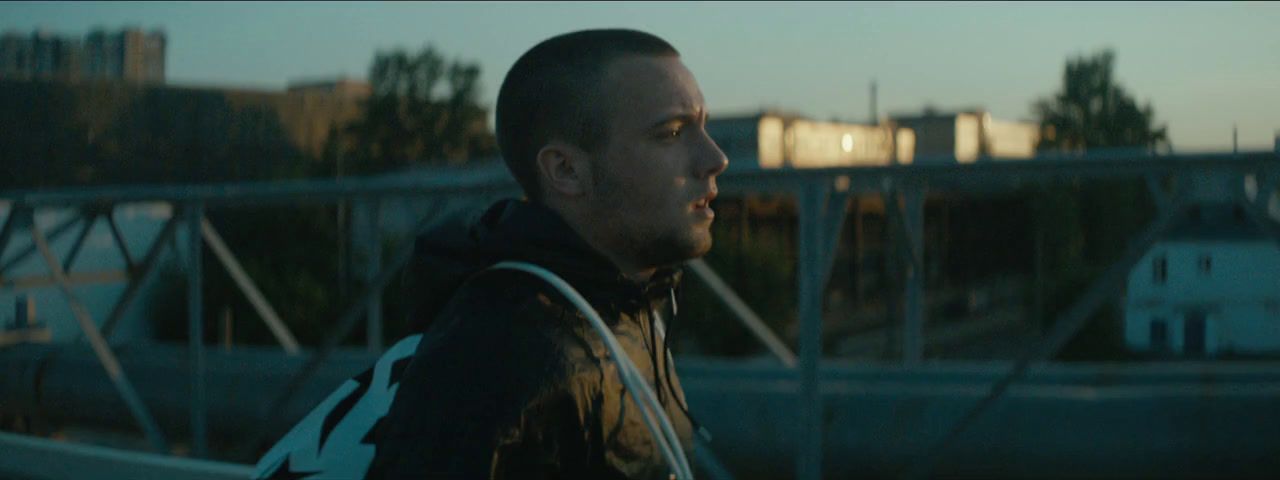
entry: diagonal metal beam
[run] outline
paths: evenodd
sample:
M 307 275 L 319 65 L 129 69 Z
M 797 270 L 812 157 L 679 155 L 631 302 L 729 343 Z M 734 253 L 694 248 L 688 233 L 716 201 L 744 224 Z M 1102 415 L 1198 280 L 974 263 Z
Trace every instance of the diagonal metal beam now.
M 1280 246 L 1280 228 L 1275 221 L 1268 217 L 1265 210 L 1259 207 L 1256 203 L 1241 199 L 1238 203 L 1244 211 L 1251 222 L 1269 238 Z
M 158 424 L 149 412 L 129 380 L 116 357 L 93 321 L 88 311 L 72 290 L 65 274 L 50 248 L 45 237 L 37 225 L 33 222 L 30 227 L 33 242 L 36 246 L 53 276 L 58 279 L 60 288 L 69 305 L 82 331 L 87 337 L 100 363 L 133 416 L 140 425 L 153 448 L 160 452 L 168 452 L 167 444 Z
M 902 192 L 898 190 L 884 193 L 883 197 L 886 210 L 886 218 L 889 223 L 889 228 L 893 229 L 898 238 L 894 243 L 895 253 L 908 261 L 908 267 L 917 270 L 922 270 L 923 262 L 921 252 L 914 248 L 913 242 L 906 241 L 911 238 L 908 228 L 905 209 Z
M 135 264 L 114 217 L 114 209 L 109 207 L 105 216 L 113 238 L 126 264 L 126 268 L 131 271 L 135 269 Z
M 1257 188 L 1254 203 L 1256 207 L 1260 209 L 1265 214 L 1268 210 L 1271 198 L 1275 194 L 1277 187 L 1277 183 L 1280 182 L 1280 170 L 1260 170 L 1255 176 Z
M 829 282 L 844 224 L 846 220 L 848 211 L 848 202 L 853 193 L 848 190 L 841 191 L 835 190 L 829 191 L 823 207 L 821 227 L 823 228 L 822 236 L 823 242 L 820 248 L 823 255 L 821 266 L 824 278 L 821 284 L 825 284 Z
M 16 203 L 11 206 L 10 211 L 2 227 L 0 227 L 0 255 L 2 255 L 12 237 L 13 231 L 17 229 L 24 216 L 28 216 L 29 209 L 23 203 Z M 4 271 L 8 269 L 0 265 L 0 276 L 2 276 Z
M 289 355 L 297 355 L 300 350 L 298 342 L 293 334 L 242 267 L 216 230 L 207 218 L 203 218 L 200 225 L 201 233 L 206 243 L 240 290 L 277 340 Z
M 162 227 L 145 254 L 137 270 L 131 273 L 131 280 L 116 302 L 102 327 L 103 336 L 109 338 L 118 322 L 141 291 L 141 287 L 149 282 L 156 272 L 160 256 L 166 244 L 170 244 L 181 216 L 173 215 Z
M 77 235 L 68 254 L 63 261 L 63 267 L 64 271 L 70 272 L 73 263 L 81 250 L 82 247 L 97 219 L 97 212 L 90 212 L 85 215 L 81 230 Z
M 795 368 L 797 361 L 795 354 L 788 347 L 772 330 L 710 266 L 702 259 L 694 259 L 686 263 L 690 270 L 712 290 L 715 294 L 735 316 L 763 345 L 787 367 Z
M 919 460 L 904 467 L 903 478 L 927 478 L 940 457 L 961 434 L 1001 397 L 1011 384 L 1020 379 L 1030 365 L 1050 359 L 1091 319 L 1094 312 L 1105 302 L 1119 293 L 1123 288 L 1125 279 L 1134 266 L 1169 229 L 1186 208 L 1181 198 L 1175 198 L 1172 206 L 1159 212 L 1156 219 L 1131 243 L 1121 259 L 1111 265 L 1070 308 L 1060 315 L 1044 339 L 1025 351 L 1015 362 L 1008 372 L 989 387 L 988 393 L 968 410 Z
M 695 435 L 695 461 L 701 470 L 707 474 L 713 480 L 734 480 L 734 476 L 717 456 L 712 451 L 709 444 L 699 436 Z
M 1146 174 L 1144 178 L 1148 191 L 1151 195 L 1154 203 L 1158 210 L 1164 210 L 1170 207 L 1172 200 L 1171 194 L 1161 185 L 1160 178 L 1154 174 Z

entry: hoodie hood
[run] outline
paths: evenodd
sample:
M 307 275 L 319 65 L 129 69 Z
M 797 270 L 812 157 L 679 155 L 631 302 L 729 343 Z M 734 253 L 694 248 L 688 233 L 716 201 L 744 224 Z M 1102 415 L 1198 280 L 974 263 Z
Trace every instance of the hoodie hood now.
M 646 282 L 636 282 L 624 276 L 611 261 L 590 246 L 555 212 L 544 206 L 521 200 L 507 199 L 493 204 L 476 219 L 474 215 L 460 214 L 444 219 L 415 238 L 415 252 L 405 273 L 406 297 L 415 301 L 409 320 L 412 331 L 419 332 L 426 328 L 466 279 L 500 261 L 509 260 L 529 262 L 551 270 L 574 286 L 602 313 L 647 308 L 650 302 L 663 300 L 679 282 L 681 274 L 679 268 L 661 268 Z

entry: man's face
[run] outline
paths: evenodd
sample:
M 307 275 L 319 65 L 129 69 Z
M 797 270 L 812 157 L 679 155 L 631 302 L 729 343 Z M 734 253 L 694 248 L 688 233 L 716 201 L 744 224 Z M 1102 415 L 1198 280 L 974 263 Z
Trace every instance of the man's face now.
M 712 244 L 710 229 L 714 214 L 708 203 L 717 193 L 715 177 L 727 167 L 728 160 L 704 130 L 707 114 L 702 94 L 691 73 L 676 56 L 631 56 L 614 61 L 604 74 L 599 97 L 605 99 L 600 112 L 607 127 L 606 142 L 592 161 L 592 181 L 588 199 L 597 238 L 641 268 L 669 265 L 707 254 Z

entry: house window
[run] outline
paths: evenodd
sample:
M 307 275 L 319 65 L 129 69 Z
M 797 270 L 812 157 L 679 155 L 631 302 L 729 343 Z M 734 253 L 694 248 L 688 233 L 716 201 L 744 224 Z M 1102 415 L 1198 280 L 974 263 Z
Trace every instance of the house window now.
M 1198 270 L 1202 276 L 1206 276 L 1210 275 L 1212 265 L 1211 262 L 1211 256 L 1207 254 L 1204 254 L 1199 257 L 1198 264 Z
M 1150 326 L 1150 346 L 1153 351 L 1165 351 L 1169 348 L 1168 339 L 1168 325 L 1164 318 L 1157 317 L 1152 319 Z
M 1167 257 L 1164 255 L 1160 255 L 1155 258 L 1153 262 L 1153 280 L 1155 284 L 1162 285 L 1166 283 L 1167 277 Z

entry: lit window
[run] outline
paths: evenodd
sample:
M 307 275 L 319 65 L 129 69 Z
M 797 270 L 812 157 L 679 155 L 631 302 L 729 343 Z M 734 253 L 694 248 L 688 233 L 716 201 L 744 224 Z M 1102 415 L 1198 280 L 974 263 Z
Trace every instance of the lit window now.
M 844 152 L 852 152 L 854 144 L 854 140 L 852 134 L 847 133 L 842 136 L 841 145 Z
M 1160 285 L 1165 284 L 1167 277 L 1167 256 L 1161 255 L 1154 259 L 1153 266 L 1153 279 L 1155 284 Z

